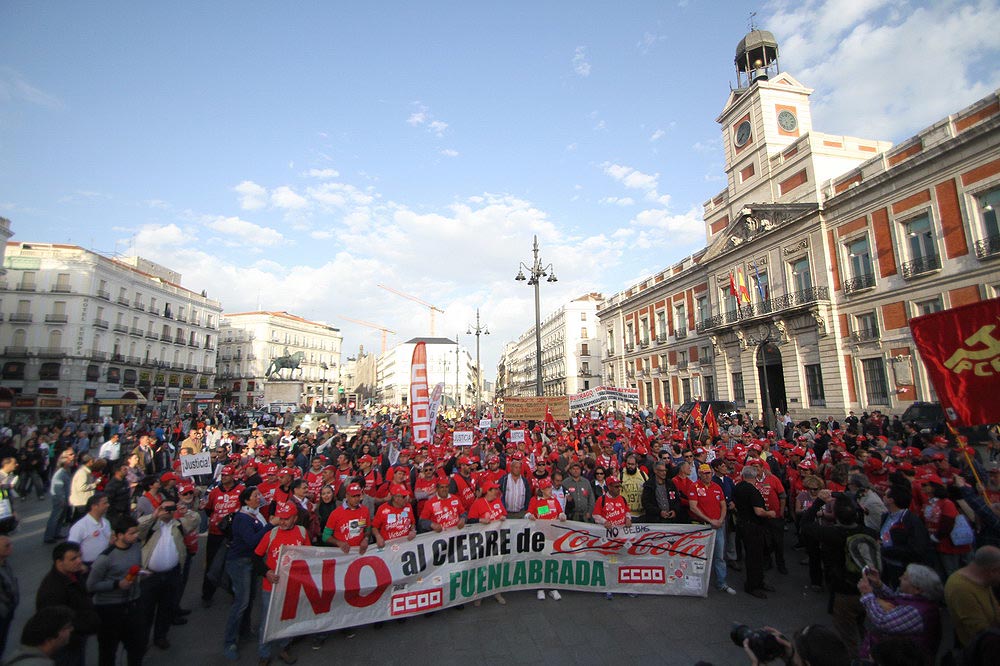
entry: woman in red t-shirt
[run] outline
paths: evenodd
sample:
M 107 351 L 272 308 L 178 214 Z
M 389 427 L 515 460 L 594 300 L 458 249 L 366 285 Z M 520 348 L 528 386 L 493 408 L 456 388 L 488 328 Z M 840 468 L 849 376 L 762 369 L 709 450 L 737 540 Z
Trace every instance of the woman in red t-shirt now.
M 937 554 L 939 573 L 943 573 L 943 579 L 965 564 L 973 545 L 958 546 L 952 542 L 951 533 L 959 514 L 958 509 L 954 502 L 948 498 L 948 493 L 940 478 L 936 475 L 923 481 L 921 489 L 926 501 L 923 510 L 923 518 Z

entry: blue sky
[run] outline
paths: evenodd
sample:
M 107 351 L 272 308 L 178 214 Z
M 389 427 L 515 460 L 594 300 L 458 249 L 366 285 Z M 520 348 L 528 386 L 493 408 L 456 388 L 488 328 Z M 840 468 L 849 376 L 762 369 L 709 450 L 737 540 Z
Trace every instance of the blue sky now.
M 162 3 L 3 2 L 0 17 L 0 214 L 12 220 L 16 241 L 72 242 L 105 252 L 136 253 L 182 272 L 186 286 L 220 298 L 228 312 L 257 308 L 284 310 L 342 327 L 347 351 L 380 346 L 380 335 L 339 318 L 344 314 L 396 330 L 395 342 L 430 333 L 427 310 L 375 287 L 383 282 L 444 308 L 436 334 L 464 333 L 478 306 L 493 335 L 483 340 L 484 364 L 494 368 L 502 343 L 522 333 L 534 320 L 530 289 L 512 280 L 538 234 L 544 261 L 554 263 L 560 282 L 543 286 L 543 314 L 589 290 L 610 294 L 696 250 L 705 242 L 699 206 L 724 187 L 719 129 L 714 121 L 734 80 L 733 53 L 753 8 L 758 26 L 774 32 L 781 46 L 781 67 L 813 89 L 814 126 L 821 131 L 898 141 L 1000 87 L 996 33 L 981 27 L 1000 25 L 998 0 L 915 2 L 900 0 L 808 0 L 759 3 L 686 1 L 616 4 L 600 2 Z

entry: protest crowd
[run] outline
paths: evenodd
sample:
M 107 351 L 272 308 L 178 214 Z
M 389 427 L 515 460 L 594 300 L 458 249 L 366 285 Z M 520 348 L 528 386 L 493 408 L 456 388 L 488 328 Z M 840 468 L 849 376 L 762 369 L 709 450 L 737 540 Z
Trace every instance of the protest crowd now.
M 779 599 L 768 579 L 795 566 L 808 568 L 809 593 L 827 597 L 831 626 L 802 627 L 791 640 L 772 630 L 778 651 L 769 657 L 754 650 L 754 637 L 741 639 L 753 664 L 777 657 L 801 664 L 932 664 L 940 651 L 969 664 L 983 663 L 1000 640 L 1000 468 L 995 458 L 996 432 L 991 433 L 987 458 L 955 434 L 931 433 L 875 412 L 796 423 L 780 418 L 772 431 L 748 414 L 703 414 L 699 406 L 683 415 L 669 409 L 576 412 L 571 419 L 510 422 L 497 418 L 483 429 L 472 410 L 439 417 L 431 443 L 415 446 L 405 408 L 368 413 L 350 436 L 332 425 L 228 428 L 241 423 L 241 414 L 195 415 L 160 423 L 138 416 L 100 422 L 70 420 L 58 427 L 24 425 L 0 430 L 0 533 L 9 534 L 17 528 L 17 506 L 34 496 L 52 503 L 43 541 L 52 545 L 52 570 L 36 586 L 19 582 L 7 562 L 12 546 L 9 536 L 0 536 L 0 654 L 19 664 L 84 665 L 89 641 L 96 640 L 100 666 L 115 665 L 121 652 L 129 665 L 141 664 L 148 648 L 170 651 L 170 634 L 194 611 L 180 605 L 186 588 L 199 585 L 202 606 L 229 605 L 225 635 L 217 637 L 223 657 L 233 660 L 252 648 L 261 664 L 297 662 L 290 641 L 264 642 L 264 613 L 252 620 L 257 599 L 265 609 L 278 578 L 276 563 L 282 546 L 311 545 L 360 553 L 379 551 L 387 542 L 513 518 L 597 523 L 610 527 L 637 523 L 705 525 L 716 535 L 711 582 L 717 593 Z M 184 476 L 181 457 L 208 453 L 212 464 L 201 475 Z M 34 612 L 20 637 L 7 638 L 14 612 Z M 204 560 L 204 579 L 189 580 L 195 557 Z M 539 601 L 559 602 L 558 590 L 536 590 Z M 322 650 L 327 633 L 297 643 Z M 471 444 L 455 446 L 456 431 L 472 431 Z M 36 589 L 34 605 L 20 591 Z M 487 601 L 506 604 L 500 592 Z

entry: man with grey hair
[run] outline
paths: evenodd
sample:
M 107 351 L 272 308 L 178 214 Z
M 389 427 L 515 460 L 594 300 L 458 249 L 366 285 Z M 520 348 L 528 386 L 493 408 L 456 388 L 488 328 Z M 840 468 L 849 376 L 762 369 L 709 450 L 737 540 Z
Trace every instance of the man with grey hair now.
M 905 639 L 919 646 L 926 655 L 937 655 L 941 639 L 940 605 L 944 596 L 942 583 L 937 573 L 929 567 L 919 564 L 909 564 L 901 577 L 898 591 L 894 591 L 882 582 L 878 572 L 868 569 L 858 582 L 857 589 L 861 595 L 860 601 L 866 612 L 866 634 L 859 653 L 860 659 L 868 659 L 873 648 L 882 641 L 894 638 Z
M 870 481 L 864 474 L 854 473 L 849 476 L 848 483 L 848 489 L 854 493 L 856 502 L 863 512 L 865 527 L 876 532 L 881 530 L 883 518 L 888 510 L 882 499 L 872 490 Z
M 757 473 L 753 465 L 748 465 L 743 468 L 740 482 L 734 487 L 733 496 L 737 517 L 737 530 L 744 547 L 745 555 L 746 577 L 745 592 L 762 600 L 767 598 L 766 592 L 775 589 L 766 584 L 764 577 L 764 564 L 766 549 L 767 520 L 776 517 L 776 512 L 767 509 L 764 498 L 755 485 Z
M 949 576 L 944 589 L 945 599 L 959 643 L 966 647 L 978 633 L 988 628 L 1000 627 L 1000 607 L 990 588 L 1000 583 L 1000 548 L 993 546 L 981 546 L 974 554 L 970 563 L 954 572 Z

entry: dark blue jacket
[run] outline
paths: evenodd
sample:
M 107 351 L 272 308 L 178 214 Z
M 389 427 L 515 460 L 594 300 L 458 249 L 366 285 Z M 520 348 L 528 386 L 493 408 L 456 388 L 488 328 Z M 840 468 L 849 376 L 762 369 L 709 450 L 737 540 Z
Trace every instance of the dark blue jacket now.
M 240 510 L 234 514 L 232 525 L 233 538 L 227 554 L 227 560 L 252 557 L 255 549 L 261 539 L 272 528 L 268 523 L 262 522 L 255 517 Z

